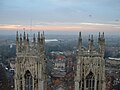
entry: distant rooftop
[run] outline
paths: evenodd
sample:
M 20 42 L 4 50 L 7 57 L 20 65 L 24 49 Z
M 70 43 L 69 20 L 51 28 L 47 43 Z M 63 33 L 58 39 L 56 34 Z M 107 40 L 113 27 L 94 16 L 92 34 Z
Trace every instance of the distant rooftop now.
M 110 57 L 107 59 L 112 60 L 120 60 L 120 58 L 114 58 Z

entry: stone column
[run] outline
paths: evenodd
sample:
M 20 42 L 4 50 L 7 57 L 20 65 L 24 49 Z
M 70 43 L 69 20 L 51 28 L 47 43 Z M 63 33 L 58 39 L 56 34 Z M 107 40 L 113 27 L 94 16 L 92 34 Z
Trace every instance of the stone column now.
M 23 90 L 25 90 L 25 82 L 24 73 L 22 76 L 22 86 Z
M 93 83 L 93 79 L 91 79 L 91 90 L 92 90 L 93 86 L 92 87 Z
M 84 77 L 84 90 L 86 90 L 86 79 Z
M 95 76 L 94 86 L 94 90 L 97 90 L 97 76 Z
M 99 78 L 98 89 L 99 90 L 101 90 L 101 80 Z
M 15 77 L 15 90 L 18 90 L 18 83 L 19 85 L 17 77 Z
M 40 85 L 38 86 L 40 86 L 38 90 L 44 90 L 44 81 L 42 80 L 40 80 Z
M 103 75 L 102 82 L 103 80 L 102 86 L 102 90 L 105 90 L 106 86 L 105 88 L 105 61 L 103 61 L 103 66 L 104 64 L 103 69 Z
M 83 86 L 83 80 L 81 78 L 80 89 L 81 90 L 82 90 Z
M 105 88 L 105 80 L 103 80 L 102 90 L 105 90 L 106 86 Z
M 75 90 L 79 90 L 79 82 L 77 81 L 75 81 Z
M 34 77 L 32 77 L 32 86 L 33 90 L 34 90 Z
M 88 79 L 88 89 L 90 89 L 90 79 Z

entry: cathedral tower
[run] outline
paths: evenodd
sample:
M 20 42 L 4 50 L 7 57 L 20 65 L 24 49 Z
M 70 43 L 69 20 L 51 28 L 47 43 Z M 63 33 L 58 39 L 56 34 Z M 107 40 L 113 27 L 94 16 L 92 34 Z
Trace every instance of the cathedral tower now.
M 77 58 L 77 66 L 75 78 L 75 90 L 105 90 L 105 66 L 104 53 L 105 41 L 104 36 L 104 32 L 101 36 L 100 34 L 99 32 L 98 43 L 98 48 L 96 49 L 94 48 L 94 44 L 93 35 L 89 36 L 88 43 L 88 48 L 86 48 L 82 47 L 82 40 L 81 33 L 80 31 L 79 38 Z
M 45 40 L 44 33 L 42 34 L 38 33 L 38 35 L 37 40 L 35 35 L 34 33 L 33 41 L 30 41 L 29 39 L 29 35 L 24 32 L 23 38 L 22 39 L 22 34 L 20 34 L 20 38 L 17 31 L 16 40 L 16 56 L 15 73 L 15 90 L 46 90 L 47 86 L 46 85 L 46 67 L 45 63 L 44 48 Z

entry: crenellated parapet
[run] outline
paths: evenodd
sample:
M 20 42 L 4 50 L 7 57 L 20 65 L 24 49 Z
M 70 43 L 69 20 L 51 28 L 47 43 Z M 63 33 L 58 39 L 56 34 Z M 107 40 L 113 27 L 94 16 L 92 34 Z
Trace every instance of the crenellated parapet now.
M 39 54 L 40 52 L 44 52 L 44 48 L 45 40 L 44 32 L 42 33 L 38 32 L 37 38 L 35 34 L 33 34 L 33 40 L 30 39 L 29 34 L 26 34 L 24 31 L 23 37 L 21 33 L 20 32 L 20 36 L 17 30 L 16 37 L 16 54 L 22 54 L 26 53 L 30 54 L 28 53 L 33 54 L 31 53 L 37 54 L 35 53 Z

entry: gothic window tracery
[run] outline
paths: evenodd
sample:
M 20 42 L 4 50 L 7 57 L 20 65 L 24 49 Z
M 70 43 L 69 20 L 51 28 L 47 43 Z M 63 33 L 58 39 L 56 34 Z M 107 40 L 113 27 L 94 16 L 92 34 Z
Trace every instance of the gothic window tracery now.
M 93 73 L 91 71 L 86 77 L 86 89 L 89 90 L 94 90 L 95 79 Z
M 30 72 L 30 71 L 27 70 L 25 74 L 25 90 L 33 90 L 32 80 L 32 76 Z

